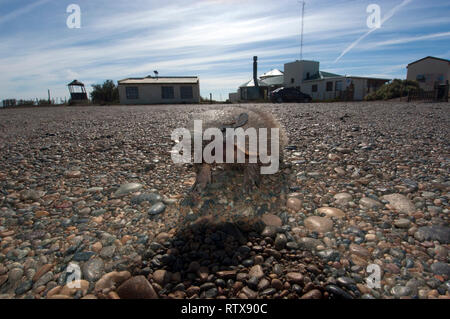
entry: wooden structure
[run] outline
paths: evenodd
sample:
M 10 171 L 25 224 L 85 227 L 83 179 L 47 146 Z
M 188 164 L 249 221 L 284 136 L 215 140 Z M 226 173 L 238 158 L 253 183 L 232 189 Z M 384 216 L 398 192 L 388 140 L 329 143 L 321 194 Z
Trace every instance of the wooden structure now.
M 446 84 L 438 84 L 437 81 L 434 85 L 434 90 L 430 91 L 416 90 L 408 92 L 408 102 L 418 100 L 433 102 L 448 102 L 449 94 L 449 82 L 447 79 Z
M 69 91 L 71 96 L 71 102 L 87 101 L 88 99 L 84 84 L 77 80 L 75 80 L 68 84 Z

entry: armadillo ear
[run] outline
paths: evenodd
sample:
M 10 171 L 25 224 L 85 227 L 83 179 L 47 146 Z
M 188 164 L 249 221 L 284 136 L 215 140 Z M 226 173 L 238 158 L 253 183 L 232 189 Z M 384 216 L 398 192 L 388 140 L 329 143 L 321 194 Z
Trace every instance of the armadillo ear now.
M 235 125 L 234 128 L 236 128 L 244 126 L 246 124 L 247 124 L 249 117 L 247 113 L 241 113 L 238 117 Z

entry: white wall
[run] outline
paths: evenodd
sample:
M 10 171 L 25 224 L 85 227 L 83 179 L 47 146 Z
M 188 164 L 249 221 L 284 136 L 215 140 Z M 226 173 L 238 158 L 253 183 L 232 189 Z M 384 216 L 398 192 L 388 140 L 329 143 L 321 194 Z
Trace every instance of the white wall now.
M 307 78 L 307 74 L 309 71 L 309 75 L 312 76 L 319 72 L 319 62 L 315 61 L 307 61 L 303 60 L 284 64 L 284 87 L 301 87 L 303 82 Z M 294 83 L 291 82 L 291 79 L 294 79 Z
M 119 90 L 120 102 L 122 104 L 161 104 L 184 103 L 199 103 L 200 99 L 199 84 L 125 84 L 119 84 L 118 89 Z M 182 86 L 193 86 L 193 99 L 181 99 L 180 90 Z M 174 99 L 162 99 L 162 86 L 170 86 L 174 87 Z M 131 87 L 138 87 L 139 93 L 139 99 L 127 99 L 126 94 L 126 86 Z

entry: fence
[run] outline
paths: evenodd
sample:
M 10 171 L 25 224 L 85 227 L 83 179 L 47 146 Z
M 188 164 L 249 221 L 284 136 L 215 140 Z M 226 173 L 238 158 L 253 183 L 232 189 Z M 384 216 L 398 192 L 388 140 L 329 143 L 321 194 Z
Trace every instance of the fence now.
M 417 100 L 432 102 L 448 102 L 449 92 L 449 81 L 447 80 L 446 84 L 442 85 L 435 83 L 434 89 L 430 91 L 425 91 L 419 90 L 409 91 L 408 94 L 408 102 L 413 101 L 419 101 Z

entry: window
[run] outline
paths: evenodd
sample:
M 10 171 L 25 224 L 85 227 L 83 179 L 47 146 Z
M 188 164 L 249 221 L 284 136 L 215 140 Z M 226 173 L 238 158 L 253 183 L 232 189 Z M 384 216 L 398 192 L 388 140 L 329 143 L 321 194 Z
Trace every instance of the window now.
M 139 99 L 139 94 L 138 87 L 126 87 L 126 98 L 129 99 Z
M 333 82 L 326 82 L 326 91 L 328 92 L 333 90 Z
M 174 89 L 173 87 L 163 86 L 162 87 L 162 99 L 174 99 Z
M 311 73 L 307 72 L 306 77 L 306 79 L 309 79 L 310 78 L 310 74 Z
M 419 74 L 418 76 L 417 74 L 416 80 L 419 82 L 425 82 L 425 76 L 423 74 Z
M 338 91 L 342 91 L 342 81 L 336 81 L 335 86 L 335 90 Z
M 291 84 L 293 84 L 295 80 L 294 78 L 291 78 Z
M 318 86 L 319 85 L 315 84 L 313 85 L 312 86 L 312 92 L 317 92 L 318 90 Z
M 192 99 L 193 97 L 193 90 L 192 86 L 181 86 L 180 89 L 180 93 L 181 99 Z

